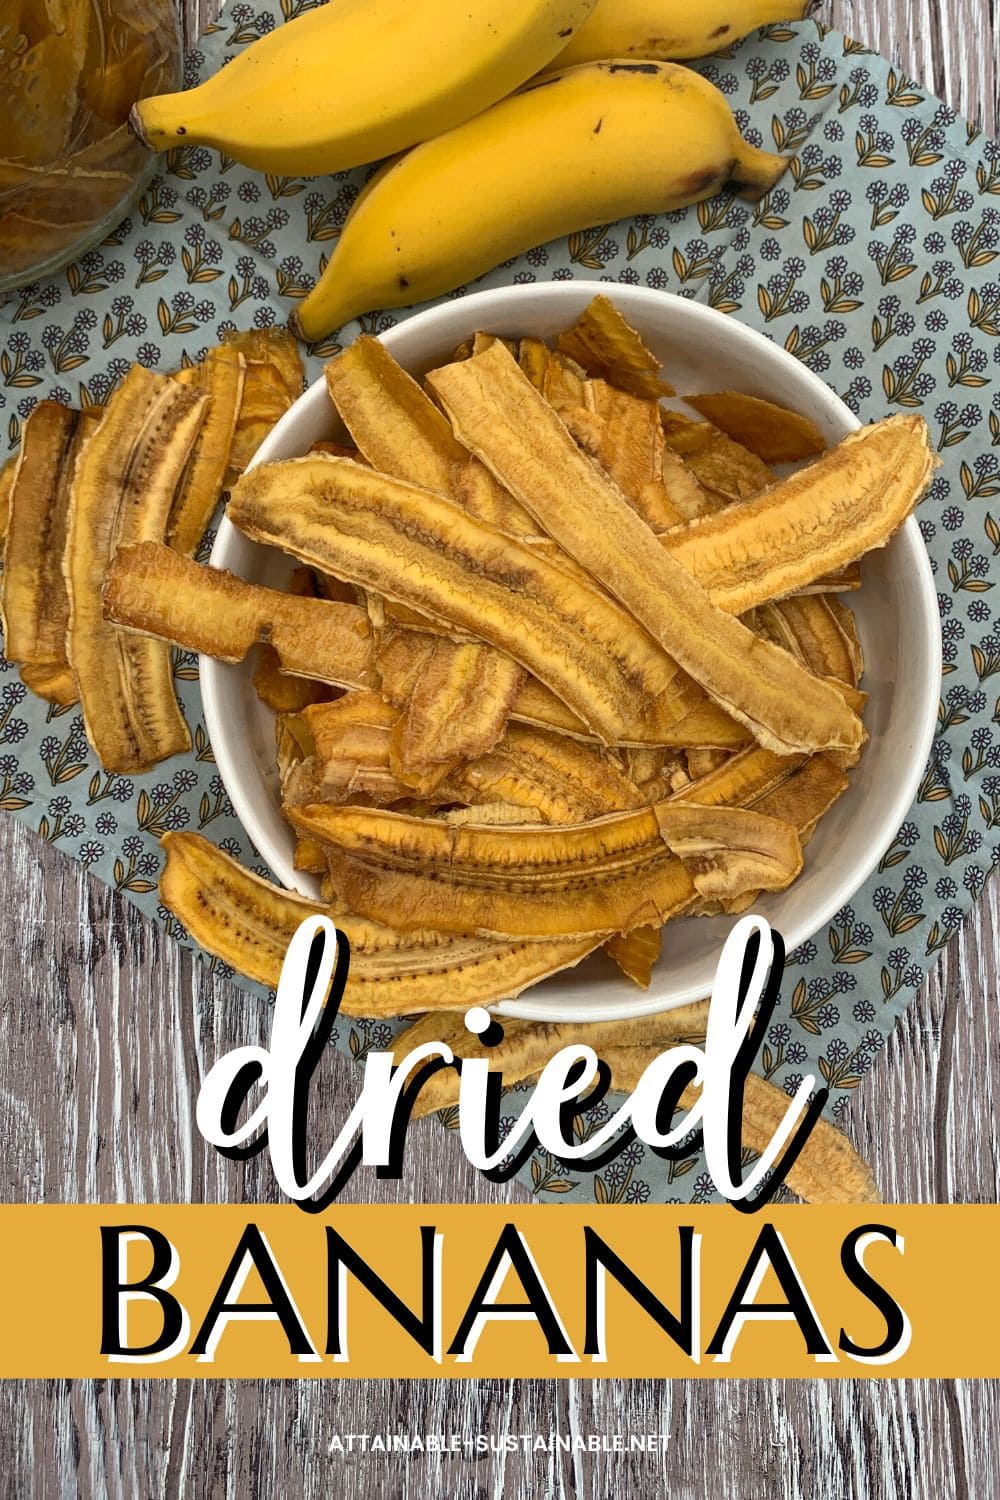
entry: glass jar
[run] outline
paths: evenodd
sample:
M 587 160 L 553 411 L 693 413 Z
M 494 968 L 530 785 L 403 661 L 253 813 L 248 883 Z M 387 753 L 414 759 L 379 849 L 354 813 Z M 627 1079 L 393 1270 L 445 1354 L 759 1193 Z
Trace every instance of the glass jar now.
M 103 239 L 125 216 L 152 175 L 156 159 L 128 132 L 129 107 L 140 97 L 181 87 L 181 51 L 176 0 L 0 0 L 0 293 L 54 272 Z

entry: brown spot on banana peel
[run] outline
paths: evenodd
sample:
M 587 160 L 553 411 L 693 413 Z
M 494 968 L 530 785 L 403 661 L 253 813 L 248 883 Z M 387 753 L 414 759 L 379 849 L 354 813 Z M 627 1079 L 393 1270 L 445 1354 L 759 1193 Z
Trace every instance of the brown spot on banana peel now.
M 730 183 L 734 163 L 730 163 L 727 167 L 721 170 L 709 169 L 694 174 L 684 180 L 682 191 L 693 199 L 724 190 Z

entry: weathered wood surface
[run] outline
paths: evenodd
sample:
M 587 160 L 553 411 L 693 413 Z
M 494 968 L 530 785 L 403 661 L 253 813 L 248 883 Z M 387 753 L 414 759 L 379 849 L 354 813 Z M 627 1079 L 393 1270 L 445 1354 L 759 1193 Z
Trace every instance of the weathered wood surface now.
M 437 1493 L 472 1500 L 501 1497 L 668 1495 L 674 1500 L 807 1500 L 868 1496 L 875 1500 L 980 1500 L 1000 1494 L 1000 1388 L 996 1382 L 529 1382 L 195 1383 L 124 1381 L 0 1385 L 0 1495 L 15 1497 L 277 1496 L 414 1497 Z M 12 821 L 0 820 L 5 919 L 0 958 L 4 1024 L 0 1068 L 0 1126 L 7 1201 L 268 1201 L 276 1195 L 261 1164 L 233 1165 L 203 1146 L 193 1126 L 193 1097 L 206 1059 L 260 1034 L 260 1007 L 232 985 L 216 981 L 121 899 Z M 854 1101 L 851 1129 L 890 1201 L 997 1201 L 1000 1121 L 1000 1021 L 996 1004 L 998 892 L 992 883 L 964 932 L 956 937 Z M 992 0 L 832 0 L 819 12 L 881 52 L 898 58 L 907 72 L 996 132 L 1000 24 Z M 672 1440 L 665 1455 L 388 1459 L 327 1455 L 331 1434 L 391 1430 L 465 1433 L 666 1432 Z M 488 1201 L 513 1191 L 484 1185 L 434 1122 L 424 1122 L 411 1136 L 410 1169 L 404 1184 L 380 1185 L 385 1200 Z M 337 1058 L 323 1088 L 327 1102 L 350 1066 Z M 211 0 L 186 0 L 190 26 L 210 12 Z

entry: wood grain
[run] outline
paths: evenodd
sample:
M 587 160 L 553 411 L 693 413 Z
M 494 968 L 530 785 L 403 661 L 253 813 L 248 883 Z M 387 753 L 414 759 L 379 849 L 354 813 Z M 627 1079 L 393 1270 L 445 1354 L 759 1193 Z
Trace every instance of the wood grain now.
M 240 1500 L 289 1495 L 413 1499 L 438 1492 L 463 1500 L 668 1494 L 672 1500 L 824 1500 L 855 1495 L 878 1500 L 961 1500 L 999 1495 L 1000 1385 L 996 1382 L 363 1382 L 344 1384 L 53 1381 L 0 1387 L 0 1495 L 15 1497 L 225 1496 Z M 215 979 L 124 901 L 11 820 L 0 820 L 6 918 L 0 960 L 5 1045 L 0 1060 L 0 1129 L 7 1201 L 271 1201 L 274 1186 L 260 1163 L 230 1164 L 202 1145 L 192 1122 L 196 1081 L 219 1051 L 260 1036 L 261 1006 L 234 986 Z M 853 1103 L 851 1129 L 890 1201 L 997 1201 L 1000 1122 L 1000 1024 L 996 1003 L 998 896 L 995 882 L 945 954 Z M 833 0 L 817 13 L 899 62 L 906 72 L 996 133 L 998 17 L 990 0 Z M 509 1454 L 403 1460 L 327 1454 L 332 1433 L 400 1430 L 461 1433 L 665 1432 L 670 1446 L 656 1457 Z M 384 1201 L 501 1201 L 522 1191 L 485 1185 L 433 1120 L 411 1135 L 410 1169 L 403 1184 L 380 1184 Z M 330 1109 L 351 1065 L 333 1056 L 320 1088 L 319 1109 Z M 189 36 L 210 12 L 211 0 L 186 0 Z

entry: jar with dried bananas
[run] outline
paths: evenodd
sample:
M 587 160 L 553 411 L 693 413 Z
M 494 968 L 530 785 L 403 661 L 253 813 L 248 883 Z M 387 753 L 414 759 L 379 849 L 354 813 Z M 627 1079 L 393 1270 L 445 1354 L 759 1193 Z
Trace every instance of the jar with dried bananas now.
M 179 87 L 182 58 L 175 0 L 4 0 L 0 7 L 0 292 L 50 273 L 71 261 L 110 232 L 127 213 L 151 175 L 155 159 L 129 132 L 127 122 L 130 106 L 140 97 Z

